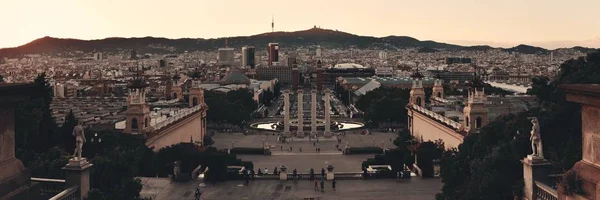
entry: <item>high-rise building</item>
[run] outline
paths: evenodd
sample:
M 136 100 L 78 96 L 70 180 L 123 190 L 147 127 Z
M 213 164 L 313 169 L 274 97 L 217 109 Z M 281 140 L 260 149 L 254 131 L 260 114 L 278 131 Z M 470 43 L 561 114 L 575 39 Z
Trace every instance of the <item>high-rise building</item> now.
M 252 68 L 256 67 L 255 66 L 255 48 L 252 46 L 245 46 L 243 47 L 242 48 L 242 66 L 247 67 L 245 66 L 249 66 Z
M 315 49 L 315 54 L 317 58 L 321 58 L 322 56 L 322 50 L 321 46 L 317 46 L 316 51 Z
M 234 49 L 232 48 L 219 48 L 218 51 L 218 58 L 219 64 L 228 65 L 229 65 L 233 64 L 234 58 Z
M 279 44 L 277 43 L 269 43 L 268 46 L 268 58 L 269 58 L 268 62 L 268 66 L 273 66 L 274 61 L 275 62 L 279 62 Z

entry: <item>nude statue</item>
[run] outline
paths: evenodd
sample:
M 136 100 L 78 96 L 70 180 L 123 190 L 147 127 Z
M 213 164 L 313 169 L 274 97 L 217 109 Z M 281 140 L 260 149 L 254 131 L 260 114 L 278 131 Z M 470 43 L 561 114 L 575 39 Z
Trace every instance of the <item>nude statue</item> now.
M 72 133 L 76 138 L 76 147 L 73 156 L 75 161 L 76 160 L 80 160 L 82 157 L 82 151 L 83 143 L 87 141 L 86 140 L 84 130 L 81 122 L 76 126 L 75 126 Z
M 528 119 L 531 119 L 532 127 L 530 139 L 531 141 L 532 153 L 531 155 L 536 157 L 543 158 L 543 149 L 541 136 L 540 131 L 539 123 L 536 117 L 532 117 Z

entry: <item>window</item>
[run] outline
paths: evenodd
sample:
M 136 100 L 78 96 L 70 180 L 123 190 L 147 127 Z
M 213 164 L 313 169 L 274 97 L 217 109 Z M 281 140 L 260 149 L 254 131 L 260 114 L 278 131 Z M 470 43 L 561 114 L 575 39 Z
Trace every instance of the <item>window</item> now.
M 466 126 L 469 127 L 470 125 L 470 121 L 468 116 L 465 117 Z
M 192 101 L 192 105 L 195 106 L 199 105 L 198 104 L 198 100 L 197 97 L 193 97 Z
M 482 124 L 482 118 L 481 117 L 477 117 L 476 120 L 476 128 L 481 128 Z
M 416 102 L 417 105 L 421 106 L 422 105 L 421 102 L 421 97 L 417 97 Z
M 137 130 L 138 128 L 138 119 L 136 118 L 132 118 L 131 123 L 131 129 L 133 130 Z
M 177 93 L 173 93 L 173 99 L 177 99 L 178 98 Z
M 147 118 L 145 118 L 144 125 L 144 127 L 148 127 L 149 125 L 149 119 Z
M 441 92 L 437 92 L 436 96 L 439 98 L 441 98 Z

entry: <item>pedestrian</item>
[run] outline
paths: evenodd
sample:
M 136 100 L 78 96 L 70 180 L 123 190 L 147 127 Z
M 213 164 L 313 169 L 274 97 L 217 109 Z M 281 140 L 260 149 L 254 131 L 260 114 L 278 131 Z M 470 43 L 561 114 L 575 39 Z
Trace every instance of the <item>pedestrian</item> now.
M 282 152 L 283 150 L 283 145 L 280 146 L 281 150 Z
M 293 150 L 293 147 L 290 146 L 290 152 L 294 151 Z
M 324 192 L 324 180 L 322 179 L 320 183 L 321 191 L 322 192 Z
M 316 146 L 316 144 L 317 143 L 313 142 L 313 146 Z
M 316 179 L 314 181 L 314 190 L 317 191 L 318 191 L 318 183 Z
M 323 167 L 321 171 L 322 178 L 325 177 L 325 170 Z
M 258 176 L 262 176 L 263 174 L 263 173 L 259 167 L 257 174 L 258 172 Z
M 268 170 L 265 166 L 264 173 L 264 174 L 268 174 Z
M 197 188 L 195 192 L 195 198 L 196 200 L 200 200 L 202 193 L 200 190 L 200 188 Z
M 299 147 L 299 152 L 302 152 L 302 147 Z
M 251 179 L 254 180 L 255 178 L 255 172 L 252 168 L 251 173 Z
M 332 188 L 335 192 L 336 188 L 336 181 L 334 178 L 332 181 Z

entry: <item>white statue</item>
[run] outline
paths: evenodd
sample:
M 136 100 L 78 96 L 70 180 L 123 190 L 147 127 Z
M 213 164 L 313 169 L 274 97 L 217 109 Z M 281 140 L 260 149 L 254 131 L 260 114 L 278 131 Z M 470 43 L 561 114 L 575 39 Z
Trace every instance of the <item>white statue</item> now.
M 540 131 L 539 123 L 536 117 L 532 117 L 528 119 L 531 119 L 532 127 L 530 139 L 531 141 L 532 152 L 531 156 L 534 157 L 543 158 L 543 152 L 542 141 Z
M 76 160 L 81 160 L 82 156 L 82 151 L 83 143 L 86 142 L 85 133 L 84 134 L 84 129 L 81 124 L 81 122 L 76 126 L 75 126 L 72 133 L 76 138 L 76 147 L 73 156 L 75 161 Z

